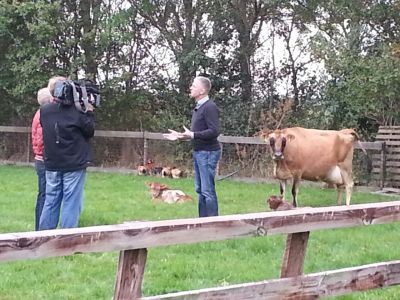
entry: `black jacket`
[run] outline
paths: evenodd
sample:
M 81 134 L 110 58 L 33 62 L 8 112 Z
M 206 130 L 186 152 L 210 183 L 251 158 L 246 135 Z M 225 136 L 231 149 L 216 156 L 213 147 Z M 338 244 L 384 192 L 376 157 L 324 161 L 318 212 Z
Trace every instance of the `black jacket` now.
M 88 140 L 94 135 L 95 127 L 94 116 L 93 112 L 82 113 L 73 106 L 68 106 L 62 105 L 56 102 L 52 102 L 41 107 L 40 112 L 40 120 L 43 131 L 44 153 L 44 161 L 46 170 L 53 171 L 76 171 L 86 168 L 92 160 L 91 147 Z
M 215 151 L 220 149 L 220 145 L 217 139 L 220 133 L 219 110 L 215 103 L 211 100 L 208 100 L 197 109 L 193 110 L 191 126 L 191 129 L 194 133 L 194 137 L 192 141 L 194 151 Z

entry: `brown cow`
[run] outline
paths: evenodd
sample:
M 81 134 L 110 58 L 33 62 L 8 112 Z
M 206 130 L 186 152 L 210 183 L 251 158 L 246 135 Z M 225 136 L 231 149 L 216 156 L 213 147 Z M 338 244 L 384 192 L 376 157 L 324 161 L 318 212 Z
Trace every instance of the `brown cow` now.
M 339 131 L 310 129 L 298 127 L 269 131 L 262 131 L 260 135 L 271 147 L 272 158 L 274 162 L 274 177 L 280 180 L 280 192 L 283 197 L 285 194 L 285 188 L 287 180 L 291 179 L 293 183 L 292 189 L 293 205 L 297 207 L 297 197 L 300 179 L 314 181 L 323 181 L 337 186 L 337 203 L 341 205 L 341 194 L 344 189 L 346 190 L 346 205 L 350 204 L 353 183 L 352 174 L 352 163 L 354 146 L 354 142 L 359 139 L 357 133 L 352 129 L 344 129 Z
M 167 185 L 157 182 L 146 182 L 145 184 L 149 187 L 151 192 L 152 198 L 154 200 L 159 200 L 169 204 L 176 203 L 180 203 L 193 200 L 191 196 L 184 193 L 183 191 L 179 190 L 174 190 L 170 189 Z
M 279 211 L 284 210 L 290 210 L 295 208 L 292 204 L 284 200 L 282 195 L 278 196 L 274 195 L 272 196 L 270 196 L 267 200 L 267 202 L 271 210 Z
M 171 171 L 172 169 L 172 167 L 164 167 L 161 172 L 161 176 L 164 177 L 172 177 Z
M 171 170 L 171 174 L 172 178 L 176 179 L 184 177 L 183 176 L 183 171 L 181 169 L 174 167 Z
M 137 169 L 138 173 L 138 175 L 149 175 L 153 174 L 154 170 L 154 161 L 150 159 L 145 163 L 147 164 L 143 165 L 139 165 Z

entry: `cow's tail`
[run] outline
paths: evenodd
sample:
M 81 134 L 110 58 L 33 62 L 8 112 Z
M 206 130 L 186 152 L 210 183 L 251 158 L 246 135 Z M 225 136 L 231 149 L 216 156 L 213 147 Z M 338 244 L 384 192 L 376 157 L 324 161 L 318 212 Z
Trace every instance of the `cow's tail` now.
M 341 131 L 339 132 L 346 134 L 350 134 L 354 137 L 354 141 L 358 141 L 360 140 L 360 136 L 358 134 L 355 130 L 356 129 L 350 128 L 346 129 L 339 130 Z
M 360 136 L 359 135 L 355 130 L 356 129 L 344 129 L 345 132 L 352 135 L 354 138 L 355 145 L 356 145 L 362 150 L 364 154 L 368 157 L 368 154 L 365 148 L 362 144 L 360 140 Z
M 360 140 L 360 136 L 359 135 L 354 129 L 349 129 L 352 131 L 348 132 L 354 137 L 355 141 L 355 142 L 358 146 L 363 152 L 367 157 L 367 159 L 368 157 L 369 159 L 368 154 L 365 148 L 362 144 Z
M 357 145 L 359 149 L 361 149 L 365 155 L 367 159 L 367 169 L 369 173 L 371 172 L 372 168 L 372 161 L 368 153 L 363 145 L 360 140 L 360 137 L 357 132 L 353 129 L 345 129 L 346 133 L 347 133 L 351 134 L 354 138 L 355 145 Z
M 358 133 L 354 130 L 356 129 L 348 128 L 350 129 L 343 129 L 339 132 L 341 132 L 345 134 L 349 134 L 353 136 L 355 145 L 356 145 L 367 155 L 366 149 L 363 146 L 360 141 L 360 137 Z
M 368 156 L 368 154 L 365 148 L 362 143 L 358 140 L 357 139 L 356 143 L 366 156 Z

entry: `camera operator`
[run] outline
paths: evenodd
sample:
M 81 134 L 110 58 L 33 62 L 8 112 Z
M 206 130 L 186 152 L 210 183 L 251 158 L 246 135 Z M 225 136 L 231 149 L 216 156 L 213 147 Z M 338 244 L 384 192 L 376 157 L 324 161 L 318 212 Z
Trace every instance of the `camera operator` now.
M 85 112 L 80 111 L 73 105 L 67 105 L 55 96 L 55 87 L 58 81 L 62 83 L 67 82 L 66 78 L 57 76 L 49 79 L 48 87 L 53 98 L 52 102 L 41 107 L 41 123 L 43 130 L 44 154 L 44 160 L 46 172 L 46 195 L 44 207 L 40 219 L 39 230 L 55 229 L 58 224 L 61 210 L 61 215 L 60 228 L 69 228 L 78 227 L 80 215 L 83 204 L 83 193 L 86 173 L 86 169 L 90 163 L 92 159 L 91 147 L 89 141 L 94 135 L 95 129 L 95 124 L 93 110 L 93 106 L 89 103 L 87 103 Z

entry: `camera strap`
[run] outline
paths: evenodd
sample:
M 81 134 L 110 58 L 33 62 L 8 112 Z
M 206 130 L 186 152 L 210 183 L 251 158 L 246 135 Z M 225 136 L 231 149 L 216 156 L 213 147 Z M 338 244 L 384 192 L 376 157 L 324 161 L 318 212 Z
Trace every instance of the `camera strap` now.
M 78 110 L 82 110 L 82 108 L 77 106 L 80 104 L 79 103 L 79 95 L 76 89 L 76 87 L 73 81 L 72 80 L 68 80 L 68 83 L 72 86 L 72 90 L 73 94 L 74 102 L 75 105 Z
M 88 100 L 89 102 L 88 97 L 87 90 L 85 85 L 82 85 L 81 88 L 82 97 L 81 101 L 82 100 L 84 104 L 85 110 L 84 112 L 86 113 L 87 112 Z
M 82 94 L 86 95 L 84 99 L 84 97 L 82 97 L 83 99 L 81 100 L 84 100 L 85 108 L 82 107 L 79 100 L 79 94 L 77 91 L 75 84 L 72 80 L 68 80 L 68 82 L 72 87 L 73 94 L 75 107 L 80 111 L 81 111 L 85 113 L 87 112 L 87 105 L 86 107 L 87 101 L 87 95 L 85 86 L 81 87 L 82 93 Z

